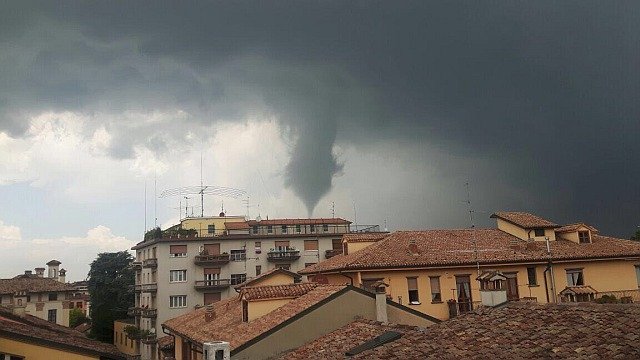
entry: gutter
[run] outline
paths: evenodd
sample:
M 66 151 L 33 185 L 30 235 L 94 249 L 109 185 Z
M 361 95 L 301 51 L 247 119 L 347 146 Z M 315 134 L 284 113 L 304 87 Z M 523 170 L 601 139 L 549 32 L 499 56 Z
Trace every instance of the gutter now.
M 345 277 L 349 279 L 350 281 L 350 285 L 353 286 L 354 286 L 354 282 L 353 278 L 349 276 L 342 273 L 342 271 L 341 271 L 337 273 L 339 274 L 337 275 L 340 275 Z

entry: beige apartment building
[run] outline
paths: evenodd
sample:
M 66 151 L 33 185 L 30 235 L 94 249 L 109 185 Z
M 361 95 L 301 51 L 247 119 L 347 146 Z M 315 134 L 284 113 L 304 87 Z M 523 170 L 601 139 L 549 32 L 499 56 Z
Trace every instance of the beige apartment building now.
M 196 308 L 237 295 L 235 286 L 278 267 L 294 272 L 324 260 L 342 252 L 342 234 L 352 232 L 351 222 L 338 218 L 314 219 L 262 219 L 248 220 L 239 216 L 227 216 L 223 213 L 216 217 L 186 218 L 178 225 L 166 230 L 159 236 L 153 236 L 131 248 L 137 252 L 134 266 L 136 270 L 136 302 L 129 315 L 135 316 L 137 326 L 143 330 L 148 330 L 148 336 L 141 338 L 140 351 L 143 359 L 157 359 L 157 338 L 163 335 L 158 333 L 162 323 L 170 319 L 192 311 Z M 368 231 L 376 231 L 378 227 L 369 227 Z
M 21 315 L 27 314 L 54 323 L 65 326 L 69 326 L 69 312 L 74 306 L 73 296 L 75 288 L 65 282 L 66 271 L 60 268 L 60 261 L 52 260 L 47 263 L 48 269 L 46 275 L 44 267 L 35 268 L 35 274 L 30 270 L 26 270 L 23 274 L 7 279 L 0 279 L 0 306 L 11 310 L 14 314 Z

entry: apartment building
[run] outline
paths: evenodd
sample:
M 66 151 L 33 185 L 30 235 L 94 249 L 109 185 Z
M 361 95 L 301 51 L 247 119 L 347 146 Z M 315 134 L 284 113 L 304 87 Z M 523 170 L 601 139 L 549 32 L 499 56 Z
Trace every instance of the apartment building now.
M 69 326 L 69 313 L 74 304 L 73 296 L 75 288 L 65 282 L 66 273 L 65 269 L 60 269 L 60 261 L 52 260 L 47 263 L 48 269 L 46 276 L 44 267 L 35 268 L 35 275 L 31 270 L 27 270 L 22 274 L 9 279 L 0 279 L 0 304 L 18 315 L 28 314 L 50 322 L 65 326 Z
M 314 219 L 260 219 L 248 220 L 238 216 L 227 216 L 222 213 L 216 217 L 189 218 L 182 220 L 180 224 L 160 232 L 133 247 L 136 252 L 136 261 L 134 265 L 136 272 L 136 303 L 129 313 L 136 318 L 136 325 L 142 329 L 151 332 L 142 341 L 140 348 L 143 359 L 154 359 L 157 355 L 156 347 L 159 324 L 197 308 L 236 295 L 235 286 L 276 268 L 295 272 L 342 252 L 342 234 L 351 232 L 351 222 L 338 218 Z
M 483 274 L 499 272 L 505 279 L 494 283 L 505 288 L 507 301 L 530 301 L 545 303 L 591 301 L 607 295 L 626 302 L 640 302 L 640 243 L 601 235 L 596 228 L 582 222 L 562 226 L 532 214 L 520 212 L 497 212 L 491 216 L 496 219 L 497 229 L 451 229 L 396 232 L 377 239 L 366 236 L 359 241 L 357 235 L 345 236 L 345 253 L 298 272 L 322 283 L 341 284 L 348 282 L 366 288 L 380 281 L 388 284 L 387 294 L 400 303 L 443 320 L 471 311 L 480 305 Z

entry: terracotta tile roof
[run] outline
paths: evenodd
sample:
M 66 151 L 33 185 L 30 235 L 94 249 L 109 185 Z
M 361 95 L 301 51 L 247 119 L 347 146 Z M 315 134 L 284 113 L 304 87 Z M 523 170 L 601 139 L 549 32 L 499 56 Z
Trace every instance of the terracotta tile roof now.
M 387 231 L 382 233 L 351 233 L 343 235 L 343 241 L 352 243 L 359 242 L 375 242 L 381 240 L 390 234 Z
M 280 298 L 291 298 L 298 297 L 307 293 L 319 284 L 313 283 L 299 283 L 297 284 L 262 286 L 250 287 L 244 287 L 241 291 L 241 297 L 244 299 L 249 301 L 254 300 L 273 299 Z
M 90 323 L 83 323 L 73 328 L 75 330 L 82 333 L 88 333 L 89 329 L 90 331 L 92 326 Z
M 366 320 L 358 320 L 280 357 L 287 360 L 308 359 L 387 359 L 547 359 L 551 358 L 610 359 L 640 359 L 640 307 L 636 304 L 590 304 L 582 303 L 578 305 L 522 303 L 510 303 L 502 307 L 485 309 L 436 324 L 426 329 L 406 326 L 386 325 Z M 400 339 L 350 357 L 345 357 L 345 352 L 387 331 L 396 331 L 403 335 Z
M 575 224 L 562 225 L 564 226 L 555 229 L 554 231 L 557 233 L 561 233 L 572 232 L 576 231 L 581 227 L 585 227 L 589 229 L 589 230 L 593 232 L 597 232 L 599 231 L 595 228 L 584 223 L 573 223 Z
M 268 225 L 322 225 L 324 224 L 341 225 L 351 224 L 351 222 L 341 218 L 316 218 L 312 219 L 270 219 L 258 221 L 252 219 L 246 222 L 251 226 L 259 225 L 263 226 Z
M 173 332 L 186 337 L 200 344 L 207 341 L 215 340 L 229 342 L 232 350 L 255 338 L 341 290 L 345 289 L 345 286 L 311 284 L 313 285 L 307 287 L 308 291 L 275 310 L 265 315 L 248 322 L 242 322 L 242 305 L 240 295 L 214 303 L 213 308 L 216 317 L 210 322 L 205 322 L 205 307 L 167 321 L 163 324 L 166 328 Z M 299 287 L 296 283 L 294 287 Z
M 596 294 L 597 292 L 595 289 L 590 286 L 586 285 L 582 285 L 584 286 L 569 286 L 564 289 L 559 294 L 564 295 L 568 293 L 579 294 Z
M 241 221 L 239 222 L 225 222 L 225 228 L 228 230 L 246 230 L 250 229 L 250 228 L 249 224 L 245 221 Z
M 526 229 L 539 228 L 552 228 L 559 227 L 559 225 L 547 220 L 532 214 L 524 212 L 497 212 L 493 214 L 492 213 L 491 218 L 498 218 L 509 222 L 519 226 Z
M 40 292 L 59 291 L 74 291 L 74 287 L 68 284 L 59 282 L 59 281 L 49 278 L 42 278 L 35 275 L 29 276 L 20 275 L 11 279 L 0 279 L 0 294 L 12 294 L 19 291 L 24 291 L 32 293 Z
M 472 265 L 477 263 L 473 238 L 477 244 L 477 261 L 482 264 L 518 263 L 537 261 L 546 261 L 548 257 L 544 241 L 529 243 L 498 229 L 480 229 L 474 230 L 463 229 L 459 230 L 435 230 L 395 232 L 364 249 L 348 255 L 338 255 L 299 271 L 300 274 L 310 274 L 343 270 L 414 267 L 432 267 L 454 265 Z M 550 242 L 552 260 L 565 260 L 622 257 L 640 257 L 640 243 L 633 241 L 593 235 L 592 243 L 581 244 L 561 239 Z M 409 245 L 413 243 L 415 251 L 411 251 Z
M 11 312 L 0 307 L 0 335 L 12 338 L 21 339 L 30 342 L 42 343 L 55 348 L 64 349 L 78 353 L 97 355 L 104 357 L 106 359 L 127 359 L 127 356 L 122 353 L 112 344 L 108 344 L 87 338 L 84 334 L 75 330 L 46 321 L 30 315 L 20 316 L 16 315 Z
M 296 273 L 280 268 L 275 268 L 268 271 L 256 277 L 251 278 L 244 282 L 233 287 L 237 290 L 245 287 L 254 285 L 258 282 L 272 276 L 276 274 L 283 274 L 292 277 L 294 281 L 298 281 L 303 277 Z
M 164 350 L 174 349 L 173 337 L 168 335 L 158 338 L 158 348 Z

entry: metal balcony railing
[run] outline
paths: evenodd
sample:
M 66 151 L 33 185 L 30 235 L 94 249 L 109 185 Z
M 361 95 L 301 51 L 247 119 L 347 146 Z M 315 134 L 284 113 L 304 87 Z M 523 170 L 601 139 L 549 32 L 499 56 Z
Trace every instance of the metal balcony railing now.
M 219 265 L 228 263 L 230 260 L 230 254 L 220 254 L 218 255 L 199 255 L 195 256 L 194 261 L 195 265 Z
M 146 309 L 140 309 L 140 313 L 142 317 L 149 318 L 156 318 L 157 316 L 157 309 L 148 309 L 144 308 Z
M 195 282 L 195 286 L 196 290 L 209 290 L 224 289 L 230 286 L 230 279 L 214 279 L 210 280 L 205 280 L 197 281 Z
M 141 314 L 142 308 L 138 307 L 130 307 L 127 312 L 127 316 L 132 317 L 140 316 Z
M 157 292 L 158 287 L 157 283 L 153 283 L 151 284 L 142 284 L 141 286 L 141 290 L 142 292 L 153 293 Z
M 289 250 L 280 250 L 272 251 L 268 252 L 267 256 L 267 260 L 272 262 L 287 261 L 294 261 L 300 258 L 300 250 L 293 250 L 287 249 Z
M 147 259 L 143 260 L 142 265 L 145 268 L 157 268 L 158 265 L 157 258 L 149 258 L 151 259 Z

